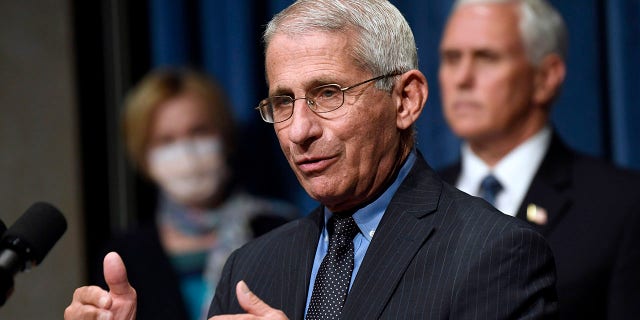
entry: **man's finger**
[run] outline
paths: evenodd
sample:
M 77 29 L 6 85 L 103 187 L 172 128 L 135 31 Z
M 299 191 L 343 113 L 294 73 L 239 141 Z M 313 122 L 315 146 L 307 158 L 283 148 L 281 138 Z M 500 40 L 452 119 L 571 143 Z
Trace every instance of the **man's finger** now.
M 288 319 L 282 311 L 272 308 L 252 292 L 250 290 L 247 285 L 244 281 L 239 281 L 236 287 L 236 293 L 240 306 L 248 313 L 255 316 L 263 317 L 267 317 L 270 319 Z
M 111 312 L 107 310 L 97 308 L 93 306 L 89 305 L 72 304 L 65 309 L 64 316 L 64 320 L 87 319 L 93 319 L 106 320 L 113 319 L 113 316 Z
M 105 280 L 109 287 L 111 295 L 125 295 L 134 294 L 135 290 L 131 286 L 128 281 L 125 265 L 120 256 L 114 252 L 110 252 L 105 256 L 103 264 L 103 269 Z
M 111 298 L 107 292 L 101 288 L 97 286 L 85 286 L 79 288 L 74 291 L 73 297 L 73 301 L 85 305 L 91 305 L 100 308 L 109 308 L 111 302 Z

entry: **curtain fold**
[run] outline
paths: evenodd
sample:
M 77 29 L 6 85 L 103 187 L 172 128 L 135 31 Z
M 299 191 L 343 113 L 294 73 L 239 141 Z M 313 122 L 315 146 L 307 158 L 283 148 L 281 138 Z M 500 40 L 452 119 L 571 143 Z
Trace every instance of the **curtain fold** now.
M 640 119 L 640 1 L 622 0 L 606 2 L 606 28 L 608 61 L 603 61 L 608 67 L 610 106 L 609 110 L 611 122 L 612 159 L 618 164 L 640 170 L 640 128 L 637 127 Z
M 185 65 L 190 63 L 189 52 L 192 51 L 192 45 L 188 42 L 187 29 L 188 29 L 186 12 L 185 8 L 186 4 L 181 1 L 165 0 L 152 0 L 149 5 L 151 46 L 151 56 L 152 65 L 156 66 L 173 65 Z

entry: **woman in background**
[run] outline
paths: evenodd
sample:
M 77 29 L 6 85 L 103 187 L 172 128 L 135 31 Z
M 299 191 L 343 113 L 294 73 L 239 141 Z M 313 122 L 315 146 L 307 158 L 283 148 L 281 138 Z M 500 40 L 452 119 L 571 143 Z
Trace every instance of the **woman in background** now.
M 129 280 L 138 292 L 138 319 L 204 319 L 224 263 L 231 252 L 256 236 L 297 216 L 297 211 L 289 204 L 254 197 L 240 190 L 234 182 L 230 161 L 234 145 L 234 122 L 225 97 L 220 87 L 201 74 L 186 70 L 158 70 L 147 75 L 129 94 L 125 102 L 124 119 L 124 133 L 128 152 L 136 168 L 159 187 L 159 197 L 154 223 L 130 231 L 114 239 L 106 250 L 119 252 L 127 266 Z

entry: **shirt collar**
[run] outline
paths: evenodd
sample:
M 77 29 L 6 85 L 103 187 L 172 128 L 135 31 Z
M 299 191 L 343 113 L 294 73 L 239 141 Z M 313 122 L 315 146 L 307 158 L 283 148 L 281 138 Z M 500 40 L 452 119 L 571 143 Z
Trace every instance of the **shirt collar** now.
M 412 168 L 417 158 L 415 148 L 408 156 L 406 160 L 393 183 L 375 200 L 366 206 L 359 209 L 353 214 L 353 217 L 360 230 L 360 233 L 370 242 L 383 215 L 397 190 Z M 325 227 L 328 220 L 333 214 L 327 207 L 324 207 Z M 325 228 L 324 232 L 326 232 L 326 227 Z
M 472 195 L 478 195 L 479 185 L 483 178 L 490 172 L 490 168 L 472 151 L 468 143 L 463 143 L 461 151 L 461 170 L 459 178 L 457 182 L 457 187 L 461 190 Z
M 550 144 L 551 138 L 551 129 L 548 125 L 511 151 L 492 168 L 482 161 L 471 149 L 467 143 L 463 144 L 461 152 L 462 156 L 461 173 L 456 186 L 461 190 L 472 195 L 478 195 L 482 179 L 491 172 L 503 186 L 503 190 L 496 200 L 496 207 L 507 214 L 514 215 L 543 159 Z
M 543 158 L 550 143 L 551 131 L 549 127 L 544 127 L 543 129 L 511 151 L 495 165 L 493 171 L 497 179 L 503 183 L 504 188 L 513 190 L 519 193 L 524 193 L 528 187 Z M 513 177 L 519 177 L 515 180 Z

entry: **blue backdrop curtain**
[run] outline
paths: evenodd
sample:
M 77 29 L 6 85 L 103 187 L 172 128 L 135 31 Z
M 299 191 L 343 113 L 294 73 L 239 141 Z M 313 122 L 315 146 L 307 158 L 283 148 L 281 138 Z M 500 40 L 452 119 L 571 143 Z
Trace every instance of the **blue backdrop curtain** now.
M 263 66 L 263 49 L 260 36 L 264 26 L 273 14 L 283 9 L 293 1 L 281 0 L 150 0 L 150 19 L 152 62 L 153 67 L 170 66 L 189 66 L 199 68 L 217 79 L 228 92 L 242 133 L 240 149 L 245 151 L 241 170 L 249 187 L 259 193 L 287 198 L 307 211 L 316 205 L 299 186 L 281 154 L 271 126 L 263 123 L 253 108 L 266 94 Z M 555 104 L 552 117 L 554 124 L 566 142 L 580 151 L 609 160 L 623 167 L 640 169 L 640 129 L 635 127 L 640 119 L 640 0 L 556 0 L 552 2 L 563 15 L 568 26 L 570 38 L 567 78 L 561 94 Z M 437 81 L 438 59 L 438 47 L 445 22 L 453 0 L 394 0 L 394 4 L 403 12 L 413 29 L 419 51 L 420 69 L 428 76 L 430 95 L 425 110 L 418 123 L 418 146 L 433 167 L 438 168 L 455 161 L 459 153 L 459 142 L 449 130 L 442 116 L 439 89 Z

